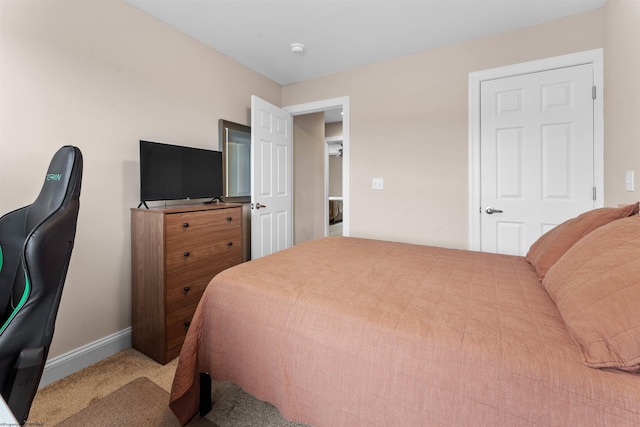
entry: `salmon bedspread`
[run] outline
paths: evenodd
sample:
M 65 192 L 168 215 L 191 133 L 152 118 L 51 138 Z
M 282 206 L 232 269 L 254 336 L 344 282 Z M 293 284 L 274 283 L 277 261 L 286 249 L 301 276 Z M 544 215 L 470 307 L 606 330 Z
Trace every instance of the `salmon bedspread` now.
M 199 410 L 199 372 L 209 372 L 213 380 L 234 382 L 251 395 L 274 404 L 287 419 L 319 427 L 328 426 L 636 426 L 640 425 L 640 375 L 631 373 L 585 367 L 576 343 L 571 338 L 556 307 L 541 284 L 531 264 L 519 257 L 346 237 L 326 237 L 230 268 L 216 276 L 207 288 L 196 311 L 182 349 L 172 389 L 170 407 L 183 425 Z

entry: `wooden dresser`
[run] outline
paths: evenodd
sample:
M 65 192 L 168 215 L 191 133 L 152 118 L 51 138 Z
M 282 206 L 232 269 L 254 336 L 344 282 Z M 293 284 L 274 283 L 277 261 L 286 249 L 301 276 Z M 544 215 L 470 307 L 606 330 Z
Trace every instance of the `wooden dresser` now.
M 204 290 L 213 276 L 222 271 L 243 261 L 242 236 L 242 206 L 238 204 L 207 204 L 131 210 L 132 262 L 132 337 L 133 347 L 164 365 L 178 356 L 192 317 Z

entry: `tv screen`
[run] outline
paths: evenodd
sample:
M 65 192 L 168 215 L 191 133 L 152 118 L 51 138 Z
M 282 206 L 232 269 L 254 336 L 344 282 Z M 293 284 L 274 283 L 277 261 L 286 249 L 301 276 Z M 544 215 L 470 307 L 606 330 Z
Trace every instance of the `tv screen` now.
M 140 140 L 140 199 L 141 203 L 148 201 L 211 198 L 219 198 L 223 195 L 222 174 L 222 152 L 216 151 Z

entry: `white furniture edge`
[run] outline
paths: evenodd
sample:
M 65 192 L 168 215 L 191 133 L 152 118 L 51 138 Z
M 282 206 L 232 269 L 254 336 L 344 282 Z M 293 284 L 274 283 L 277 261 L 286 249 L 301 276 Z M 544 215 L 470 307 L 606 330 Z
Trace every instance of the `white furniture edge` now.
M 39 386 L 41 388 L 67 376 L 80 370 L 105 358 L 131 347 L 131 326 L 120 331 L 95 341 L 71 351 L 47 360 Z

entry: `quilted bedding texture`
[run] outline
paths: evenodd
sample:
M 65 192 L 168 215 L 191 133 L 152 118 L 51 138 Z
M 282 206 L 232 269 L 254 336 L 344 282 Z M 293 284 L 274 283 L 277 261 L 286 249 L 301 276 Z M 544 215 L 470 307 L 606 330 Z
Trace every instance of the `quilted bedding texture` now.
M 198 372 L 209 372 L 214 380 L 232 381 L 257 398 L 273 403 L 287 419 L 316 426 L 495 426 L 640 425 L 640 375 L 585 367 L 555 305 L 541 285 L 535 271 L 523 257 L 518 257 L 345 237 L 329 237 L 309 242 L 226 270 L 212 279 L 197 309 L 181 353 L 169 404 L 183 425 L 197 412 L 199 393 Z

